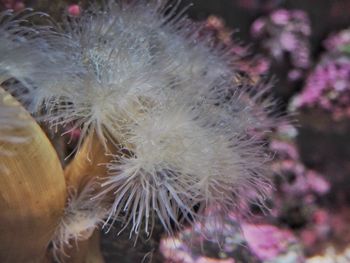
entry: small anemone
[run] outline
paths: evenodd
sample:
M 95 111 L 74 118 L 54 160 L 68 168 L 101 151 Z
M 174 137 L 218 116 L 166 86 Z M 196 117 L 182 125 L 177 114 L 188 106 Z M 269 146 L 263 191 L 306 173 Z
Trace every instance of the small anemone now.
M 92 234 L 95 229 L 102 223 L 107 211 L 104 204 L 102 195 L 100 198 L 93 198 L 98 183 L 91 181 L 86 184 L 82 190 L 78 192 L 76 189 L 71 189 L 68 199 L 64 214 L 52 240 L 53 253 L 56 260 L 60 261 L 65 257 L 69 257 L 65 251 L 67 249 L 71 247 L 75 243 L 82 240 L 87 240 Z
M 142 228 L 149 235 L 157 216 L 166 230 L 171 234 L 173 228 L 180 228 L 184 222 L 192 223 L 194 219 L 199 219 L 204 208 L 208 206 L 220 206 L 221 211 L 225 213 L 231 210 L 239 210 L 241 206 L 240 201 L 253 202 L 258 198 L 258 203 L 262 204 L 270 188 L 267 170 L 265 165 L 269 158 L 264 152 L 262 143 L 258 140 L 243 133 L 240 129 L 236 130 L 235 122 L 222 123 L 207 113 L 206 108 L 183 105 L 181 101 L 172 97 L 168 103 L 160 107 L 156 107 L 145 115 L 129 128 L 130 132 L 127 141 L 132 154 L 123 157 L 115 156 L 115 160 L 107 165 L 109 176 L 102 185 L 104 189 L 101 193 L 112 192 L 115 196 L 114 202 L 109 212 L 109 220 L 119 219 L 127 225 L 132 224 L 131 232 L 138 234 Z
M 73 129 L 80 128 L 82 135 L 78 147 L 89 132 L 95 132 L 106 147 L 107 142 L 122 143 L 127 132 L 125 127 L 155 105 L 165 103 L 168 96 L 175 90 L 182 93 L 184 97 L 206 97 L 209 89 L 216 89 L 217 93 L 221 93 L 222 83 L 230 83 L 233 76 L 232 69 L 233 61 L 223 47 L 210 45 L 210 36 L 199 36 L 199 29 L 178 10 L 179 0 L 174 7 L 169 7 L 169 3 L 156 4 L 143 1 L 135 1 L 131 4 L 122 4 L 107 0 L 101 8 L 94 4 L 77 17 L 66 17 L 63 27 L 57 27 L 42 36 L 52 63 L 60 67 L 59 75 L 49 67 L 44 78 L 31 78 L 36 87 L 25 97 L 31 97 L 31 111 L 38 112 L 44 107 L 46 111 L 44 118 L 52 125 L 73 125 Z
M 16 14 L 9 10 L 0 13 L 0 83 L 2 83 L 6 80 L 14 78 L 29 87 L 33 87 L 32 80 L 40 68 L 42 70 L 45 63 L 48 68 L 47 58 L 42 51 L 45 49 L 45 44 L 41 37 L 48 29 L 45 27 L 36 26 L 30 22 L 30 17 L 43 16 L 43 13 L 33 12 L 29 9 L 26 9 Z

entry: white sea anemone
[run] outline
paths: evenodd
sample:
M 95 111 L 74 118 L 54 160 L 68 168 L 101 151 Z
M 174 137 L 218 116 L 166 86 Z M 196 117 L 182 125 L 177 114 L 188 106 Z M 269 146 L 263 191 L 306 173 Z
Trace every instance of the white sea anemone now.
M 96 228 L 102 223 L 107 211 L 102 197 L 92 199 L 97 186 L 96 182 L 90 181 L 79 192 L 75 189 L 71 189 L 66 207 L 64 213 L 64 215 L 55 233 L 55 235 L 52 241 L 53 251 L 56 259 L 59 260 L 66 256 L 65 250 L 71 247 L 76 242 L 88 239 Z
M 9 10 L 0 13 L 0 84 L 10 80 L 6 88 L 15 94 L 26 105 L 28 110 L 34 113 L 41 111 L 43 104 L 48 99 L 57 98 L 61 94 L 64 89 L 63 84 L 73 82 L 72 72 L 76 73 L 80 70 L 77 66 L 67 63 L 66 54 L 65 49 L 55 49 L 50 44 L 49 39 L 58 38 L 64 38 L 58 32 L 53 30 L 53 26 L 37 25 L 32 22 L 33 18 L 44 17 L 49 17 L 45 14 L 40 12 L 34 12 L 28 8 L 18 13 L 14 13 Z M 60 84 L 60 88 L 56 87 Z
M 216 96 L 224 91 L 217 90 L 223 82 L 231 82 L 232 74 L 232 62 L 223 48 L 210 45 L 209 37 L 202 36 L 199 42 L 196 38 L 197 30 L 194 24 L 184 17 L 175 14 L 175 9 L 166 8 L 166 4 L 154 4 L 137 1 L 130 5 L 118 4 L 108 0 L 102 8 L 94 6 L 87 10 L 79 17 L 67 17 L 63 27 L 57 29 L 57 34 L 47 34 L 44 38 L 60 64 L 63 59 L 66 65 L 61 66 L 61 79 L 57 74 L 48 72 L 46 81 L 35 80 L 36 88 L 32 94 L 34 104 L 33 111 L 39 111 L 44 104 L 48 113 L 46 119 L 53 125 L 75 124 L 74 128 L 82 128 L 82 138 L 92 130 L 97 133 L 103 145 L 107 141 L 118 142 L 122 140 L 125 132 L 123 125 L 132 122 L 150 108 L 165 101 L 170 90 L 181 88 L 184 96 L 201 98 L 208 95 L 208 89 L 216 89 Z M 58 57 L 61 51 L 64 59 Z
M 0 83 L 1 83 L 10 78 L 15 78 L 28 86 L 31 86 L 31 79 L 35 73 L 44 61 L 43 57 L 43 53 L 39 52 L 45 45 L 39 37 L 39 32 L 43 32 L 44 28 L 36 27 L 31 24 L 28 20 L 30 17 L 39 15 L 42 13 L 36 13 L 29 10 L 25 10 L 17 14 L 12 13 L 12 11 L 5 11 L 0 14 Z
M 143 227 L 148 235 L 156 215 L 168 232 L 172 231 L 171 225 L 181 226 L 182 221 L 190 222 L 199 216 L 198 210 L 210 205 L 220 206 L 222 211 L 227 212 L 240 207 L 238 200 L 243 199 L 248 202 L 255 200 L 250 200 L 248 193 L 255 192 L 262 203 L 269 187 L 264 165 L 268 158 L 263 154 L 262 145 L 251 137 L 242 134 L 241 130 L 236 128 L 234 122 L 223 123 L 219 121 L 210 114 L 210 108 L 214 111 L 216 106 L 206 108 L 187 105 L 179 98 L 171 97 L 168 103 L 152 109 L 129 128 L 130 133 L 126 143 L 130 146 L 131 155 L 123 157 L 116 156 L 115 161 L 107 166 L 110 174 L 103 186 L 106 192 L 111 192 L 115 194 L 115 200 L 110 213 L 110 219 L 121 217 L 126 225 L 132 224 L 132 231 L 138 234 Z
M 269 119 L 271 104 L 265 98 L 266 88 L 252 92 L 250 88 L 239 87 L 234 84 L 234 59 L 228 56 L 226 49 L 212 44 L 210 37 L 198 34 L 200 30 L 184 16 L 177 14 L 176 6 L 172 9 L 165 4 L 154 4 L 138 1 L 125 5 L 108 1 L 101 9 L 94 5 L 76 18 L 67 17 L 63 27 L 41 36 L 47 45 L 54 63 L 63 66 L 54 72 L 49 68 L 46 78 L 31 78 L 36 87 L 28 92 L 33 98 L 33 111 L 46 110 L 45 119 L 54 125 L 71 125 L 82 129 L 81 141 L 92 131 L 106 147 L 112 143 L 122 149 L 123 155 L 113 149 L 107 149 L 116 156 L 114 162 L 107 164 L 109 176 L 103 184 L 101 193 L 94 197 L 99 198 L 105 194 L 114 196 L 114 201 L 109 211 L 109 220 L 123 218 L 125 225 L 132 224 L 132 232 L 139 233 L 143 227 L 148 234 L 157 215 L 166 230 L 170 232 L 172 223 L 178 226 L 184 221 L 190 221 L 198 216 L 198 211 L 208 205 L 220 206 L 223 212 L 240 207 L 241 200 L 250 201 L 252 195 L 262 202 L 269 184 L 265 167 L 266 158 L 260 139 L 275 123 Z M 71 239 L 64 237 L 60 240 Z
M 0 81 L 1 83 L 9 77 L 18 76 L 19 79 L 26 79 L 30 73 L 31 69 L 32 61 L 26 61 L 26 56 L 31 54 L 30 46 L 22 44 L 28 40 L 24 36 L 27 32 L 32 33 L 29 28 L 20 26 L 20 21 L 9 11 L 5 11 L 0 14 L 0 51 L 1 49 L 0 58 Z
M 124 25 L 121 15 L 122 7 L 110 1 L 107 10 L 91 8 L 80 17 L 76 18 L 68 18 L 64 26 L 65 31 L 50 35 L 46 36 L 46 40 L 54 51 L 64 51 L 64 55 L 67 65 L 75 65 L 74 69 L 66 73 L 65 78 L 57 82 L 49 73 L 45 83 L 38 83 L 33 97 L 40 97 L 39 101 L 43 104 L 47 111 L 47 120 L 54 125 L 74 124 L 74 128 L 82 128 L 82 139 L 91 131 L 95 131 L 104 145 L 108 141 L 117 142 L 122 135 L 123 124 L 128 122 L 142 111 L 145 104 L 151 104 L 162 96 L 161 88 L 166 84 L 165 78 L 157 68 L 152 55 L 149 41 L 143 37 L 134 30 L 135 25 Z M 37 110 L 41 109 L 41 104 L 36 102 Z

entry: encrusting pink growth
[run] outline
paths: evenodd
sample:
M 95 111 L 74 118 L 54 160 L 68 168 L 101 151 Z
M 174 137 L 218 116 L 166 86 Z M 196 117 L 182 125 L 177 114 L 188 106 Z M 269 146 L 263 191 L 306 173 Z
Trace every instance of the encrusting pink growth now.
M 310 67 L 311 63 L 310 47 L 309 38 L 311 34 L 311 28 L 308 14 L 301 10 L 291 10 L 279 9 L 272 12 L 269 16 L 260 18 L 258 19 L 252 24 L 251 31 L 253 38 L 261 40 L 261 45 L 265 51 L 278 62 L 286 59 L 287 55 L 292 68 L 288 73 L 288 76 L 291 81 L 295 81 L 299 79 L 304 75 L 306 70 Z
M 303 89 L 292 101 L 290 106 L 292 110 L 319 109 L 332 115 L 332 117 L 335 121 L 349 118 L 350 114 L 350 109 L 349 105 L 350 99 L 350 61 L 349 57 L 350 35 L 350 30 L 344 30 L 336 34 L 331 36 L 325 40 L 324 45 L 327 51 L 323 53 L 320 60 L 311 72 L 305 82 L 305 85 Z
M 71 15 L 76 16 L 80 15 L 81 11 L 80 6 L 76 4 L 73 4 L 69 6 L 68 9 L 68 13 Z
M 1 0 L 0 2 L 4 5 L 6 9 L 12 9 L 16 11 L 23 10 L 25 7 L 25 5 L 22 0 Z
M 92 200 L 112 194 L 114 201 L 109 209 L 107 221 L 122 220 L 125 225 L 132 225 L 132 232 L 139 234 L 143 229 L 148 235 L 157 217 L 167 231 L 172 232 L 172 226 L 181 227 L 183 222 L 199 218 L 205 206 L 218 206 L 223 213 L 232 209 L 241 210 L 241 204 L 245 202 L 263 203 L 270 187 L 265 163 L 270 157 L 266 155 L 261 139 L 275 124 L 274 118 L 270 119 L 274 104 L 266 98 L 267 88 L 260 86 L 255 90 L 251 87 L 237 86 L 233 80 L 236 75 L 234 68 L 235 60 L 230 54 L 230 50 L 219 45 L 213 45 L 210 36 L 204 35 L 198 25 L 188 20 L 178 8 L 179 0 L 173 8 L 167 3 L 158 4 L 141 1 L 125 4 L 108 1 L 101 7 L 93 5 L 76 17 L 69 16 L 62 27 L 42 36 L 53 62 L 64 66 L 58 70 L 63 79 L 49 69 L 45 79 L 32 78 L 35 88 L 28 91 L 27 98 L 31 96 L 35 102 L 31 104 L 34 113 L 46 109 L 44 118 L 53 125 L 64 125 L 81 129 L 81 142 L 93 131 L 109 153 L 115 157 L 113 162 L 106 164 L 109 175 L 102 184 L 102 189 Z M 113 144 L 120 150 L 116 153 Z

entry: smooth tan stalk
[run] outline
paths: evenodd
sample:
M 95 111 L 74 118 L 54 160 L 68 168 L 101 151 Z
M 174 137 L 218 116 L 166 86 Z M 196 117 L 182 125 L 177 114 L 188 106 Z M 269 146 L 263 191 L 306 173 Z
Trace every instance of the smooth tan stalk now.
M 73 188 L 78 191 L 89 181 L 94 178 L 97 180 L 99 180 L 107 175 L 105 164 L 107 164 L 112 158 L 106 154 L 106 150 L 99 140 L 95 134 L 90 134 L 85 140 L 82 146 L 74 158 L 71 162 L 65 169 L 65 175 L 68 188 Z
M 60 162 L 55 151 L 47 137 L 33 118 L 22 108 L 18 117 L 29 123 L 26 126 L 14 129 L 13 134 L 22 135 L 28 138 L 28 141 L 16 144 L 4 141 L 0 141 L 0 153 L 5 152 L 11 154 L 0 154 L 0 164 L 2 167 L 0 174 L 0 263 L 14 263 L 45 262 L 45 253 L 63 213 L 66 200 L 66 187 L 64 175 Z M 10 95 L 1 89 L 0 92 L 0 98 L 8 105 L 13 105 L 21 107 L 18 102 Z

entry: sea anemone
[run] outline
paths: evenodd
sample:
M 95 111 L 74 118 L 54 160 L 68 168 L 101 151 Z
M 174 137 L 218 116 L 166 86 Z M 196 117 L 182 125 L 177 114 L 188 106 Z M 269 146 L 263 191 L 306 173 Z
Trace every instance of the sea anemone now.
M 101 7 L 93 5 L 77 17 L 67 16 L 63 25 L 43 34 L 41 38 L 46 45 L 54 65 L 62 65 L 53 72 L 49 66 L 45 78 L 31 78 L 36 87 L 27 91 L 26 98 L 32 97 L 31 109 L 35 112 L 45 110 L 43 118 L 54 126 L 61 125 L 82 129 L 78 149 L 83 141 L 93 137 L 87 135 L 95 134 L 107 153 L 113 155 L 113 161 L 106 164 L 108 174 L 100 189 L 91 200 L 105 196 L 113 198 L 107 222 L 122 219 L 126 225 L 132 224 L 132 232 L 138 234 L 143 227 L 148 235 L 157 215 L 167 231 L 171 233 L 173 224 L 180 228 L 184 220 L 190 222 L 199 216 L 204 207 L 209 205 L 218 207 L 224 212 L 233 209 L 239 210 L 245 202 L 263 203 L 269 184 L 265 163 L 267 159 L 261 139 L 275 124 L 271 116 L 272 104 L 266 95 L 267 88 L 258 87 L 256 92 L 250 87 L 238 86 L 233 80 L 235 76 L 235 60 L 225 48 L 219 45 L 214 45 L 209 36 L 198 34 L 201 30 L 178 10 L 178 5 L 169 9 L 168 3 L 158 4 L 136 1 L 130 4 L 121 4 L 108 1 Z M 71 234 L 65 235 L 61 240 L 70 240 Z
M 261 154 L 261 146 L 254 139 L 241 137 L 244 135 L 235 131 L 234 123 L 219 122 L 200 108 L 192 107 L 183 104 L 178 100 L 154 109 L 133 125 L 127 143 L 133 146 L 131 156 L 120 157 L 116 156 L 115 161 L 107 165 L 110 175 L 103 184 L 104 192 L 112 191 L 116 197 L 111 210 L 110 217 L 121 216 L 126 225 L 132 221 L 132 231 L 138 234 L 143 225 L 147 234 L 157 215 L 166 230 L 171 234 L 173 225 L 180 228 L 184 220 L 190 222 L 199 217 L 204 208 L 208 206 L 219 206 L 222 212 L 241 209 L 236 199 L 241 198 L 248 202 L 250 198 L 247 193 L 254 191 L 259 195 L 262 202 L 268 188 L 268 179 L 264 178 L 265 170 L 263 164 L 268 158 Z
M 44 106 L 48 113 L 46 119 L 54 126 L 74 123 L 74 128 L 82 128 L 82 140 L 91 131 L 96 132 L 104 145 L 107 140 L 115 142 L 123 140 L 123 124 L 131 122 L 154 105 L 165 102 L 169 91 L 182 88 L 183 96 L 199 97 L 213 93 L 209 89 L 216 89 L 215 95 L 225 96 L 226 90 L 219 90 L 223 82 L 231 81 L 233 60 L 225 58 L 225 49 L 210 46 L 208 38 L 202 37 L 202 42 L 195 38 L 196 29 L 194 24 L 181 16 L 175 15 L 175 10 L 168 10 L 164 5 L 146 4 L 142 1 L 127 5 L 117 4 L 109 0 L 101 9 L 94 5 L 77 17 L 66 17 L 63 28 L 57 28 L 56 32 L 43 37 L 55 55 L 53 59 L 59 64 L 64 61 L 60 74 L 47 72 L 44 82 L 35 78 L 36 87 L 31 94 L 32 98 L 32 111 L 37 112 Z
M 93 181 L 89 181 L 79 192 L 73 188 L 69 189 L 68 201 L 62 218 L 59 225 L 56 230 L 52 243 L 54 256 L 59 262 L 65 256 L 70 256 L 66 254 L 65 250 L 69 248 L 75 243 L 79 241 L 88 239 L 96 228 L 102 223 L 107 211 L 102 197 L 92 200 L 97 184 Z
M 42 63 L 44 62 L 43 53 L 39 51 L 44 47 L 42 41 L 39 37 L 39 32 L 43 33 L 44 27 L 37 27 L 30 23 L 28 19 L 34 16 L 43 15 L 40 13 L 33 12 L 27 9 L 19 13 L 14 13 L 11 11 L 5 11 L 0 14 L 0 47 L 1 51 L 0 58 L 0 81 L 1 83 L 11 78 L 15 78 L 28 86 L 32 86 L 31 80 L 38 68 L 42 68 Z

